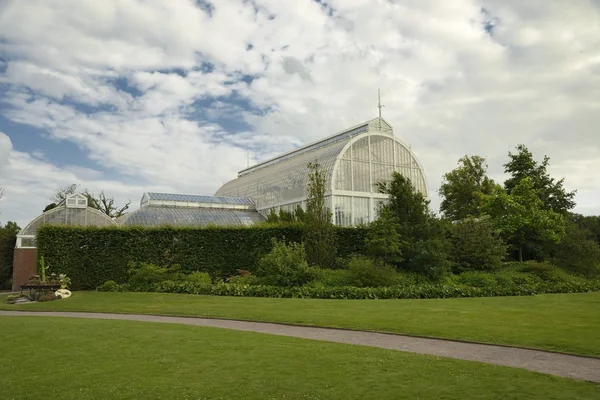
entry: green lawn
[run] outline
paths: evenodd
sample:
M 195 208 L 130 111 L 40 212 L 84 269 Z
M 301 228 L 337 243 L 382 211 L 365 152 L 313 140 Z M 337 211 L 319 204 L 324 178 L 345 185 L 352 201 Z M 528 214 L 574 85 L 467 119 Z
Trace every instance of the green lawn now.
M 392 332 L 415 335 L 514 345 L 587 355 L 600 356 L 600 293 L 548 295 L 513 297 L 419 300 L 329 300 L 218 297 L 176 294 L 76 292 L 72 298 L 53 302 L 22 305 L 4 305 L 4 297 L 0 298 L 0 310 L 39 310 L 109 312 L 213 317 L 248 320 L 276 322 Z
M 202 327 L 122 321 L 84 320 L 36 317 L 0 317 L 0 342 L 3 348 L 0 363 L 0 386 L 3 399 L 37 400 L 44 398 L 79 399 L 375 399 L 552 399 L 585 399 L 600 398 L 600 385 L 504 367 L 370 348 Z

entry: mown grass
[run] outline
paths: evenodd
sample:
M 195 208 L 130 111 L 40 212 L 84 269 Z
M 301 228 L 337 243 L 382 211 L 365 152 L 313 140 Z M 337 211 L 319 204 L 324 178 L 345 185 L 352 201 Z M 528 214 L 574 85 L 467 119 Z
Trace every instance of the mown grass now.
M 600 356 L 600 293 L 545 295 L 518 297 L 474 298 L 418 300 L 330 300 L 219 297 L 179 294 L 75 292 L 73 297 L 59 301 L 21 305 L 4 305 L 4 297 L 0 297 L 0 310 L 78 311 L 128 313 L 208 317 L 275 322 L 389 332 L 520 346 L 594 356 Z
M 386 350 L 211 328 L 152 323 L 41 317 L 0 317 L 0 342 L 3 348 L 0 363 L 0 386 L 3 399 L 32 399 L 50 398 L 73 399 L 371 399 L 548 399 L 585 399 L 600 398 L 600 385 L 498 366 Z

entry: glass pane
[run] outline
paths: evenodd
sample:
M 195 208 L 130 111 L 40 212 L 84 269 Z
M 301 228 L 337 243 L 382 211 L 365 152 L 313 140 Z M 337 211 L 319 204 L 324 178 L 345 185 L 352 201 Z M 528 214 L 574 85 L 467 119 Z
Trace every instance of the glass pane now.
M 340 190 L 352 190 L 352 178 L 351 176 L 352 172 L 351 170 L 352 166 L 351 161 L 347 160 L 339 160 L 338 168 L 336 172 L 336 176 L 335 189 Z
M 354 160 L 365 161 L 369 161 L 369 157 L 368 136 L 359 140 L 352 145 L 352 156 Z
M 334 206 L 335 224 L 341 226 L 350 226 L 352 223 L 352 198 L 348 196 L 334 196 Z
M 353 161 L 353 169 L 354 191 L 370 192 L 370 171 L 368 162 L 363 162 Z
M 355 197 L 353 200 L 353 211 L 354 225 L 368 224 L 369 220 L 369 198 Z
M 393 165 L 394 163 L 394 141 L 392 138 L 379 136 L 372 136 L 371 141 L 372 161 L 377 163 L 381 163 Z

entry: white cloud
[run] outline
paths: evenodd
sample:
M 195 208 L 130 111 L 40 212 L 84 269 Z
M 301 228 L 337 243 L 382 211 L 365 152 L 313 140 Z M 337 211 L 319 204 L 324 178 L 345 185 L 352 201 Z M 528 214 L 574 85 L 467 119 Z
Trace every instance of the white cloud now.
M 0 11 L 0 53 L 7 62 L 0 80 L 8 89 L 0 100 L 11 107 L 3 112 L 10 120 L 42 128 L 53 138 L 75 142 L 97 163 L 124 178 L 110 181 L 78 165 L 60 169 L 32 156 L 12 151 L 8 168 L 23 175 L 14 183 L 29 188 L 46 179 L 32 196 L 37 196 L 78 179 L 135 200 L 149 187 L 210 194 L 246 165 L 246 148 L 252 147 L 254 160 L 309 142 L 376 116 L 377 88 L 382 88 L 385 118 L 394 126 L 396 135 L 411 145 L 425 166 L 435 207 L 440 203 L 435 194 L 443 173 L 455 167 L 457 158 L 467 153 L 488 156 L 491 174 L 501 179 L 508 152 L 518 143 L 525 143 L 539 159 L 548 153 L 556 177 L 565 177 L 568 189 L 580 189 L 577 198 L 581 212 L 600 213 L 596 200 L 600 192 L 600 140 L 596 129 L 600 124 L 600 8 L 588 0 L 533 1 L 465 0 L 450 1 L 434 0 L 331 0 L 326 7 L 310 0 L 292 2 L 219 0 L 212 3 L 211 16 L 192 0 L 159 1 L 113 0 L 100 3 L 58 0 L 8 2 Z M 213 122 L 216 117 L 250 125 L 232 132 Z M 38 168 L 50 171 L 57 179 L 31 171 Z M 23 200 L 13 196 L 4 206 Z

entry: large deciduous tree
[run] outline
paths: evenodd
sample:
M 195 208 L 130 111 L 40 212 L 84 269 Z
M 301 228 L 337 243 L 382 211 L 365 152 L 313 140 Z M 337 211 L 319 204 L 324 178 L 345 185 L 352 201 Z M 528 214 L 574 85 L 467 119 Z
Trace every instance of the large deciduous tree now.
M 509 193 L 501 192 L 491 195 L 485 195 L 483 211 L 492 217 L 494 225 L 502 234 L 509 243 L 513 244 L 518 252 L 519 261 L 524 261 L 524 249 L 527 243 L 534 241 L 539 241 L 549 243 L 559 243 L 564 234 L 565 228 L 565 220 L 562 214 L 546 208 L 534 187 L 533 178 L 527 177 L 521 180 Z
M 532 188 L 543 203 L 543 208 L 547 210 L 551 210 L 558 213 L 565 213 L 574 208 L 575 204 L 574 199 L 576 191 L 569 192 L 564 187 L 564 179 L 556 180 L 550 176 L 547 170 L 549 165 L 550 158 L 546 155 L 541 163 L 535 161 L 531 152 L 523 145 L 517 145 L 517 153 L 509 153 L 510 160 L 504 165 L 506 173 L 510 174 L 510 178 L 505 181 L 504 185 L 506 191 L 510 194 L 526 178 L 530 179 Z
M 11 285 L 10 284 L 12 276 L 13 266 L 13 257 L 16 240 L 16 236 L 21 229 L 15 222 L 9 221 L 4 226 L 0 226 L 0 289 L 10 289 Z
M 440 206 L 440 210 L 447 219 L 454 220 L 460 220 L 470 216 L 477 217 L 481 215 L 482 199 L 482 195 L 491 195 L 496 191 L 501 189 L 492 179 L 487 176 L 487 166 L 485 158 L 475 155 L 461 157 L 458 162 L 459 166 L 443 176 L 443 181 L 439 191 L 442 201 Z
M 308 163 L 309 172 L 307 185 L 308 187 L 308 194 L 306 202 L 306 211 L 304 216 L 303 237 L 307 260 L 310 265 L 317 266 L 324 268 L 332 268 L 335 262 L 336 253 L 335 234 L 331 212 L 325 203 L 325 191 L 326 175 L 318 163 Z

